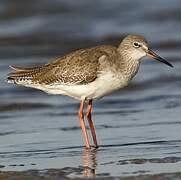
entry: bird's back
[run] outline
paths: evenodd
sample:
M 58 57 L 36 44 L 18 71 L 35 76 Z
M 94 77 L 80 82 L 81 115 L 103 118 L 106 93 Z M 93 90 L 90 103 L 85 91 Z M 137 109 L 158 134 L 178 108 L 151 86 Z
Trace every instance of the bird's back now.
M 117 52 L 117 48 L 113 46 L 107 46 L 98 46 L 91 48 L 85 49 L 81 49 L 68 54 L 49 63 L 38 67 L 26 68 L 17 67 L 11 66 L 11 67 L 13 71 L 9 74 L 8 78 L 8 82 L 11 83 L 20 84 L 24 85 L 29 84 L 39 85 L 44 84 L 52 84 L 57 83 L 70 85 L 75 84 L 85 84 L 89 83 L 93 81 L 97 78 L 97 74 L 99 70 L 100 66 L 99 58 L 102 56 L 107 56 L 110 61 L 111 61 L 113 55 L 114 56 Z

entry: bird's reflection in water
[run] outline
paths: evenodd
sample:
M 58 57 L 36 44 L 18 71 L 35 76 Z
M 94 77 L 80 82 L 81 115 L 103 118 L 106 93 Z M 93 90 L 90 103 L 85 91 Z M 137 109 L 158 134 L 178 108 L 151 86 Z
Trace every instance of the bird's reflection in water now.
M 83 176 L 86 177 L 95 177 L 96 175 L 96 170 L 97 162 L 96 158 L 97 154 L 97 150 L 96 148 L 86 149 L 86 147 L 83 151 L 82 155 L 83 171 Z

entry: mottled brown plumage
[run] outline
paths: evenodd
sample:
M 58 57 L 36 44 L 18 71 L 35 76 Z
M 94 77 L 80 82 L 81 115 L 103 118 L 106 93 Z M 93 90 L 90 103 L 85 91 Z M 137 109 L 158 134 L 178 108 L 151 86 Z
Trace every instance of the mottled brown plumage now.
M 69 85 L 76 84 L 78 85 L 85 84 L 89 83 L 93 81 L 97 78 L 98 73 L 101 69 L 99 62 L 99 58 L 104 55 L 106 55 L 110 60 L 111 62 L 112 57 L 116 55 L 117 51 L 116 47 L 110 46 L 99 46 L 91 48 L 78 50 L 74 52 L 57 59 L 49 63 L 39 67 L 27 68 L 21 68 L 12 66 L 13 72 L 9 73 L 8 80 L 17 83 L 25 81 L 35 84 L 54 84 L 59 83 Z

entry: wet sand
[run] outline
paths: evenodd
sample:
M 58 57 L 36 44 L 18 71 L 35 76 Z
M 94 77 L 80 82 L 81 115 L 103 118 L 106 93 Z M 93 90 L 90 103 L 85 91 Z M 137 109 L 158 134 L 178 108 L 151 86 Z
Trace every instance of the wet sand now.
M 69 168 L 65 168 L 63 169 L 52 169 L 39 171 L 37 170 L 32 170 L 20 172 L 0 172 L 0 179 L 5 180 L 28 180 L 61 180 L 59 179 L 64 180 L 72 179 L 83 180 L 88 178 L 82 178 L 75 177 L 77 178 L 67 177 L 69 176 L 69 172 L 67 171 L 72 171 L 75 169 Z M 95 179 L 100 180 L 172 180 L 176 179 L 177 180 L 181 179 L 181 173 L 179 172 L 177 173 L 168 173 L 152 175 L 142 175 L 136 176 L 118 177 L 110 177 L 106 176 L 104 177 L 98 177 Z M 89 177 L 89 179 L 93 179 L 96 177 Z M 81 174 L 82 169 L 80 168 L 79 170 Z

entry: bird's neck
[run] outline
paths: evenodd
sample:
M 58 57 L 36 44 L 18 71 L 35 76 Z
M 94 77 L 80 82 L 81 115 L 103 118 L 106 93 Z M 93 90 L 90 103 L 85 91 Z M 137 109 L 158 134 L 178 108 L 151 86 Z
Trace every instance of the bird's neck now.
M 132 58 L 134 57 L 130 56 L 130 53 L 125 51 L 122 53 L 121 51 L 119 57 L 121 59 L 117 60 L 120 62 L 120 66 L 121 72 L 128 80 L 131 80 L 136 74 L 139 68 L 140 63 L 139 58 Z

